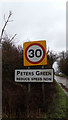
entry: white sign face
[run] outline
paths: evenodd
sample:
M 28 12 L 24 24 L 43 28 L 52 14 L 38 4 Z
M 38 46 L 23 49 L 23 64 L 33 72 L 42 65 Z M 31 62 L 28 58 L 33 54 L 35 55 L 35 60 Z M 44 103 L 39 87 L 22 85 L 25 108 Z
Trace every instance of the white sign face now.
M 37 62 L 42 59 L 43 55 L 43 51 L 41 47 L 37 45 L 32 45 L 27 51 L 27 56 L 29 60 L 33 62 Z
M 54 69 L 27 69 L 29 70 L 25 69 L 20 69 L 22 70 L 15 70 L 15 82 L 53 82 L 54 77 L 53 70 Z

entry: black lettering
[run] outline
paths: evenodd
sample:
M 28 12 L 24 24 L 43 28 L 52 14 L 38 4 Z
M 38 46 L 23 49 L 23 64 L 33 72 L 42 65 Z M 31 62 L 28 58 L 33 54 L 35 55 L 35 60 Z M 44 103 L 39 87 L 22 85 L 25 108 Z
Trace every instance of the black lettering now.
M 50 72 L 46 72 L 46 75 L 51 75 L 51 73 Z
M 39 71 L 36 71 L 36 75 L 39 75 Z
M 20 78 L 17 78 L 17 80 L 20 80 Z
M 20 71 L 17 71 L 17 75 L 20 75 Z

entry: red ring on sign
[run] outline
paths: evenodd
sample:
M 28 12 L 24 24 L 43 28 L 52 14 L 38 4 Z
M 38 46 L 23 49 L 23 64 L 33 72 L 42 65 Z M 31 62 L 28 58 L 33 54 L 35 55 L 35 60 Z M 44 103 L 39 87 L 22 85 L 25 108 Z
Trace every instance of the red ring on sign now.
M 28 62 L 30 62 L 32 64 L 38 64 L 39 63 L 44 59 L 45 55 L 45 51 L 42 45 L 41 45 L 37 43 L 32 43 L 34 44 L 30 44 L 26 49 L 25 52 L 25 56 Z M 27 52 L 29 48 L 30 47 L 34 45 L 37 45 L 41 47 L 43 51 L 43 55 L 41 59 L 39 61 L 35 62 L 29 60 L 27 56 Z

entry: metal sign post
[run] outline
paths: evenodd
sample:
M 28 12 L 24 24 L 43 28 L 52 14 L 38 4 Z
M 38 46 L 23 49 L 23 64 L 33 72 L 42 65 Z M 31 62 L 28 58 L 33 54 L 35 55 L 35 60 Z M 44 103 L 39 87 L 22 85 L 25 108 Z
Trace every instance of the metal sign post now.
M 28 92 L 30 95 L 30 83 L 28 83 Z M 27 68 L 30 69 L 30 67 Z
M 0 42 L 0 120 L 2 119 L 2 44 Z
M 43 106 L 45 106 L 45 86 L 43 81 L 42 85 L 42 89 L 43 101 Z M 45 66 L 42 66 L 42 70 L 44 67 Z
M 26 106 L 28 106 L 27 110 L 28 108 L 27 115 L 29 118 L 30 110 L 30 88 L 31 86 L 29 82 L 28 85 L 28 105 Z M 30 67 L 27 68 L 30 69 Z
M 45 106 L 45 87 L 43 82 L 42 85 L 42 89 L 43 101 L 43 106 Z

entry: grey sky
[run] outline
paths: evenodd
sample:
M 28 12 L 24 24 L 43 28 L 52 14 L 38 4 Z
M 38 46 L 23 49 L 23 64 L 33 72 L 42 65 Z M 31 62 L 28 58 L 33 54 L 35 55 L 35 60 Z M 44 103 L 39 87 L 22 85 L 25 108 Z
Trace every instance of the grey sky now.
M 7 17 L 10 10 L 11 10 L 13 14 L 11 18 L 11 19 L 15 20 L 13 22 L 9 23 L 7 27 L 6 28 L 7 33 L 11 35 L 15 35 L 13 34 L 17 33 L 16 39 L 19 41 L 18 44 L 23 44 L 23 42 L 30 40 L 30 41 L 37 40 L 46 40 L 47 46 L 49 46 L 50 49 L 54 51 L 59 51 L 66 50 L 66 4 L 65 0 L 50 0 L 45 0 L 45 2 L 14 2 L 3 2 L 1 6 L 2 6 L 1 11 L 2 9 L 2 18 L 1 27 L 1 29 L 4 23 L 3 16 L 5 13 L 6 17 Z

